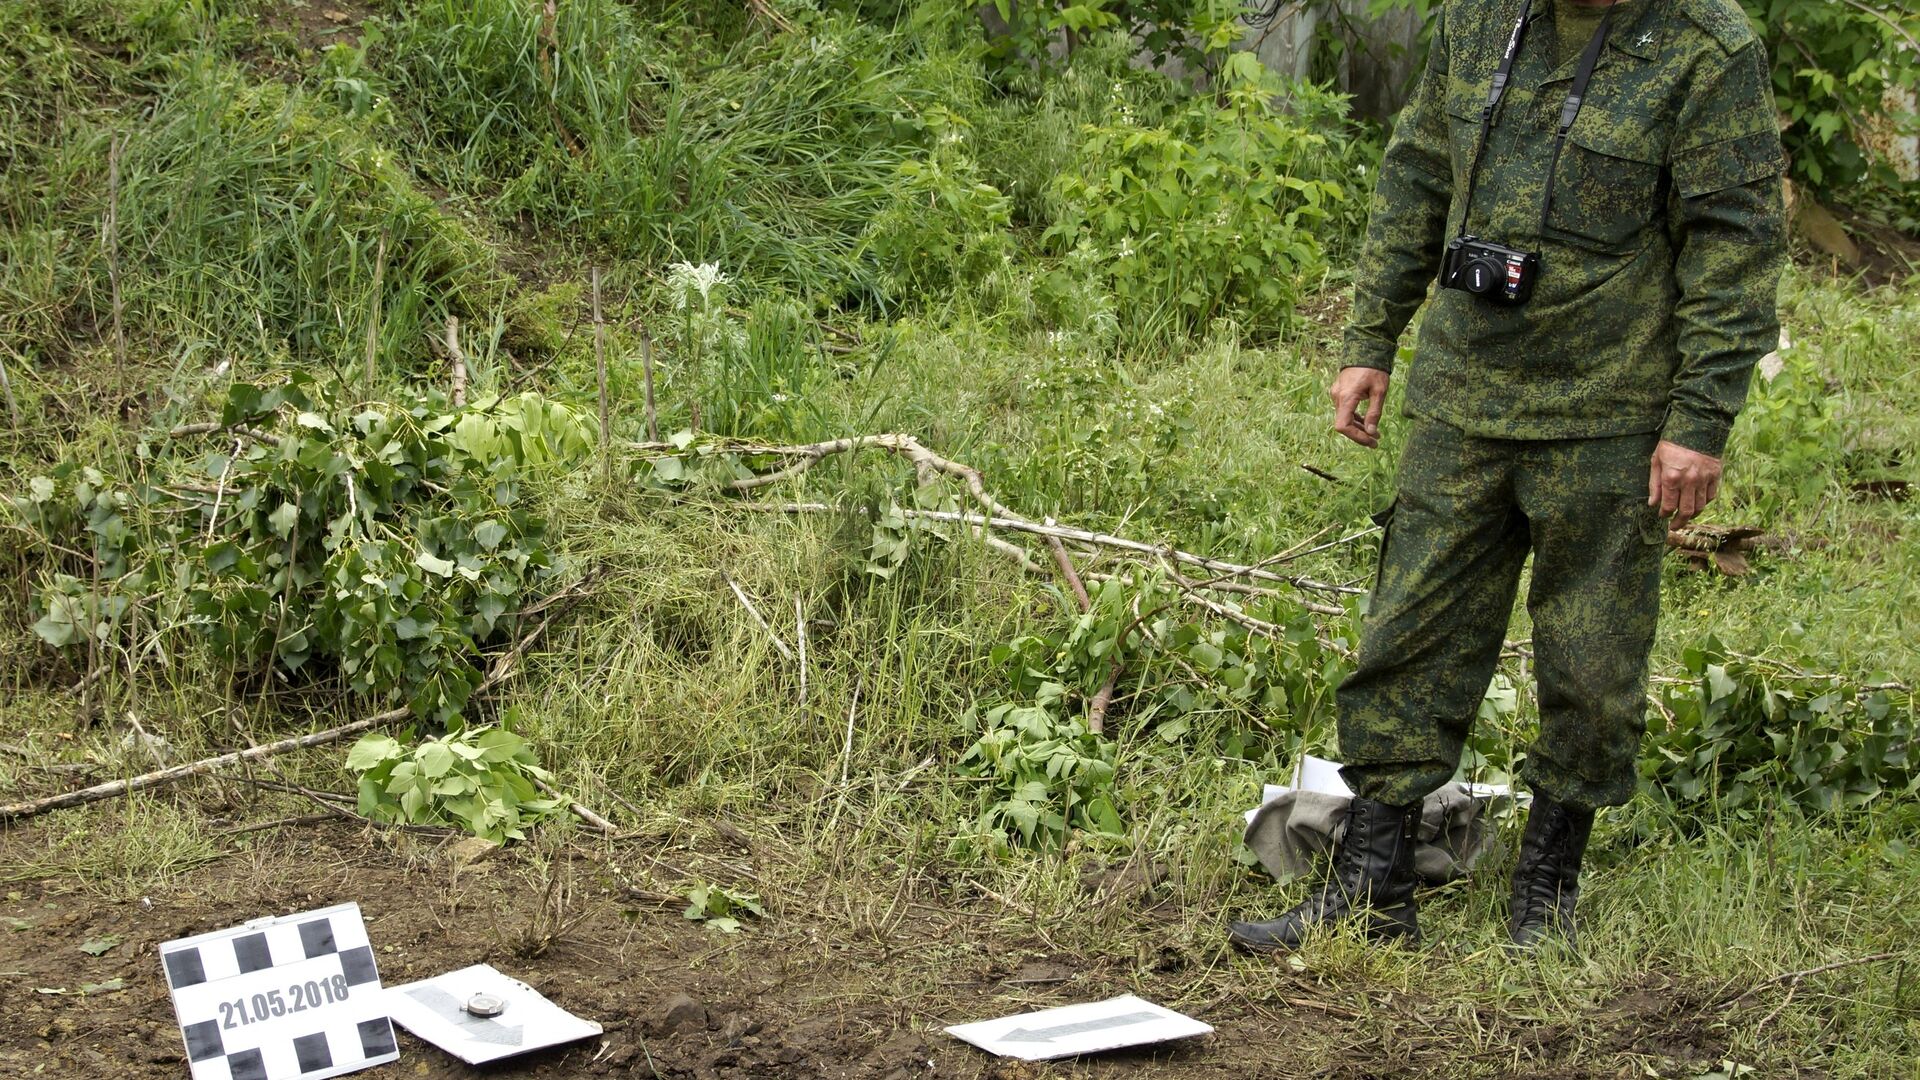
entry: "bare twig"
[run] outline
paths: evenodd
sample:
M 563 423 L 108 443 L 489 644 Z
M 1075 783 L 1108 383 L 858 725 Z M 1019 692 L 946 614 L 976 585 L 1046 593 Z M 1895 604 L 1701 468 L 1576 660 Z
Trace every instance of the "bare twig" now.
M 652 337 L 643 324 L 639 329 L 641 338 L 644 402 L 647 436 L 650 441 L 659 442 L 659 436 L 657 412 L 655 400 Z
M 581 146 L 564 123 L 556 103 L 555 82 L 550 55 L 558 51 L 556 28 L 557 12 L 555 0 L 544 0 L 537 59 L 541 76 L 548 89 L 547 108 L 554 128 L 571 155 L 577 158 L 583 154 Z
M 21 416 L 16 398 L 9 378 L 4 360 L 0 360 L 0 394 L 3 394 L 7 405 L 12 426 L 17 430 L 21 425 Z
M 592 314 L 594 329 L 594 350 L 596 370 L 599 436 L 599 447 L 603 476 L 611 476 L 608 381 L 605 351 L 605 327 L 602 311 L 600 269 L 596 265 L 590 270 Z
M 1085 613 L 1091 610 L 1091 602 L 1089 594 L 1061 540 L 1056 536 L 1050 535 L 1045 538 L 1062 576 L 1070 588 L 1081 612 Z M 1054 519 L 1049 517 L 1043 523 L 1051 527 L 1055 524 Z
M 278 446 L 281 441 L 279 437 L 267 432 L 243 425 L 208 422 L 176 426 L 167 432 L 168 438 L 183 438 L 196 435 L 218 433 L 232 431 L 249 439 L 271 446 Z M 194 489 L 210 493 L 210 490 Z
M 1311 474 L 1330 483 L 1339 484 L 1343 482 L 1339 477 L 1332 473 L 1308 463 L 1302 462 L 1299 467 Z
M 222 837 L 232 836 L 289 826 L 314 824 L 337 819 L 337 815 L 329 812 L 301 815 L 242 825 L 216 831 L 212 835 Z
M 1894 951 L 1886 951 L 1864 956 L 1838 961 L 1814 967 L 1780 974 L 1756 983 L 1738 995 L 1720 1005 L 1720 1009 L 1731 1009 L 1752 995 L 1766 988 L 1783 982 L 1789 984 L 1789 994 L 1802 979 L 1836 970 L 1888 960 L 1902 955 Z
M 136 776 L 40 799 L 0 805 L 0 821 L 17 819 L 124 795 L 175 782 L 190 777 L 209 774 L 233 764 L 264 759 L 284 752 L 339 742 L 351 736 L 413 716 L 411 707 L 403 706 L 333 728 L 255 746 Z M 513 666 L 526 649 L 544 630 L 553 616 L 545 616 L 495 663 L 489 675 L 471 692 L 470 700 L 491 691 L 513 673 Z
M 842 756 L 840 783 L 845 786 L 849 775 L 853 741 L 862 687 L 857 681 L 850 705 Z
M 1112 702 L 1119 678 L 1122 672 L 1122 664 L 1117 655 L 1109 667 L 1107 676 L 1090 701 L 1087 716 L 1087 725 L 1089 733 L 1097 735 L 1103 734 L 1105 716 Z
M 1900 36 L 1915 53 L 1920 58 L 1920 42 L 1914 36 L 1884 13 L 1858 0 L 1843 0 L 1849 5 L 1881 21 Z
M 103 230 L 104 247 L 108 264 L 112 325 L 116 363 L 123 379 L 127 360 L 126 339 L 124 329 L 118 235 L 120 171 L 120 160 L 124 140 L 117 136 L 110 142 L 108 168 L 108 199 Z
M 387 256 L 387 235 L 384 228 L 377 238 L 376 256 L 367 323 L 364 357 L 365 377 L 369 392 L 377 383 L 376 357 L 378 350 L 383 302 L 384 278 Z
M 794 654 L 770 624 L 759 611 L 745 592 L 729 575 L 722 573 L 722 578 L 745 609 L 767 636 L 780 654 L 789 661 L 795 660 Z
M 466 403 L 468 374 L 465 356 L 459 343 L 458 320 L 456 316 L 449 314 L 446 319 L 445 341 L 451 368 L 451 401 L 454 409 L 464 408 Z
M 797 663 L 799 671 L 799 704 L 804 707 L 808 697 L 808 637 L 802 600 L 797 595 L 794 601 L 796 625 L 797 654 Z
M 215 486 L 215 496 L 205 531 L 204 538 L 209 540 L 218 521 L 226 484 L 234 463 L 239 456 L 242 446 L 241 440 L 236 438 L 233 449 L 226 462 Z
M 535 778 L 534 783 L 543 792 L 556 799 L 564 800 L 573 814 L 597 831 L 608 834 L 618 833 L 617 827 L 610 821 L 571 797 L 557 790 L 545 781 Z

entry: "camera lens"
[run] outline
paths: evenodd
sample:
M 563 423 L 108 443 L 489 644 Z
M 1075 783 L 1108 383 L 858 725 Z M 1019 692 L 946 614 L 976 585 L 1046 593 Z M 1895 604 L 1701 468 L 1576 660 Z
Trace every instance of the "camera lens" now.
M 1484 295 L 1494 291 L 1501 283 L 1504 273 L 1504 264 L 1490 256 L 1482 255 L 1467 260 L 1460 268 L 1458 274 L 1459 285 L 1463 290 L 1476 295 Z

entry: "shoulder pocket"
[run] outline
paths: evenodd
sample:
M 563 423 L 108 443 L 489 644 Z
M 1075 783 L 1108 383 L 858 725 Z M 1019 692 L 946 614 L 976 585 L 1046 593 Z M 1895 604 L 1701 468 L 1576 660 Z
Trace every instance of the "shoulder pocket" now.
M 1590 107 L 1577 120 L 1560 161 L 1549 226 L 1584 246 L 1604 251 L 1625 251 L 1637 247 L 1646 228 L 1654 219 L 1663 197 L 1661 187 L 1665 148 L 1661 136 L 1636 117 L 1612 114 Z
M 1763 130 L 1675 153 L 1673 164 L 1673 176 L 1677 193 L 1684 198 L 1693 198 L 1780 174 L 1784 169 L 1784 157 L 1778 134 Z

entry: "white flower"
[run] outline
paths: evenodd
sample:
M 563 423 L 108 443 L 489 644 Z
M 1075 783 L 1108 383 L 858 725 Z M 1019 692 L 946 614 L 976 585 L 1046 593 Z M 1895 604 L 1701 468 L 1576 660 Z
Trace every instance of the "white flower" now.
M 707 303 L 713 287 L 727 284 L 732 280 L 721 271 L 717 263 L 706 263 L 695 266 L 683 261 L 669 266 L 669 285 L 675 292 L 674 301 L 676 309 L 684 309 L 693 293 L 697 292 L 703 306 Z

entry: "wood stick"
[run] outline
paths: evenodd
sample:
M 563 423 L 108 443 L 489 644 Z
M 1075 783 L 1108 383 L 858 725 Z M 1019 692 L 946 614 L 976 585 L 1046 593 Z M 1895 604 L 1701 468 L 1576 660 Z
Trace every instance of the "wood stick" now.
M 1718 1007 L 1728 1010 L 1764 988 L 1784 982 L 1794 985 L 1808 977 L 1836 970 L 1892 959 L 1902 954 L 1893 951 L 1886 951 L 1865 956 L 1838 961 L 1810 968 L 1780 974 L 1761 981 Z
M 281 441 L 278 436 L 251 427 L 208 422 L 182 425 L 170 429 L 167 434 L 169 438 L 182 438 L 196 435 L 217 433 L 232 431 L 253 440 L 272 446 L 279 446 Z
M 468 374 L 465 356 L 459 344 L 458 321 L 456 316 L 449 314 L 446 319 L 446 336 L 445 341 L 448 352 L 451 369 L 451 399 L 453 408 L 457 409 L 464 408 L 466 403 Z
M 848 780 L 855 727 L 862 687 L 857 681 L 850 707 L 843 749 L 840 782 L 844 786 Z
M 753 619 L 766 634 L 780 654 L 790 662 L 796 659 L 794 654 L 756 607 L 741 587 L 728 575 L 722 572 L 722 578 Z
M 1106 678 L 1090 702 L 1088 710 L 1088 732 L 1097 735 L 1104 733 L 1104 718 L 1112 702 L 1122 668 L 1121 662 L 1116 658 L 1110 666 Z
M 1291 586 L 1297 589 L 1343 595 L 1364 595 L 1364 589 L 1271 572 L 1257 565 L 1249 566 L 1093 531 L 1032 521 L 1006 507 L 987 492 L 979 470 L 938 455 L 908 434 L 884 434 L 841 438 L 813 444 L 777 447 L 744 444 L 724 449 L 742 456 L 778 456 L 794 458 L 793 463 L 781 469 L 731 482 L 732 490 L 749 491 L 799 476 L 830 455 L 877 448 L 909 458 L 919 470 L 961 478 L 977 502 L 989 510 L 988 516 L 947 511 L 905 510 L 903 516 L 980 527 L 1002 528 L 1124 550 L 1153 557 L 1168 556 L 1177 561 L 1229 576 L 1247 577 Z M 633 444 L 634 450 L 674 456 L 683 452 L 669 443 Z M 822 504 L 783 504 L 783 512 L 822 512 Z
M 120 159 L 123 140 L 116 136 L 110 143 L 108 166 L 108 203 L 105 216 L 104 237 L 109 276 L 112 324 L 116 363 L 123 380 L 127 361 L 126 339 L 124 329 L 118 235 L 118 212 L 120 177 Z
M 233 836 L 288 826 L 313 824 L 325 821 L 335 820 L 337 815 L 330 813 L 317 813 L 283 818 L 233 827 L 216 831 L 212 835 L 222 837 Z
M 12 427 L 18 429 L 22 423 L 18 404 L 9 378 L 4 360 L 0 358 L 0 394 L 4 394 L 10 417 Z
M 236 438 L 233 448 L 215 486 L 215 495 L 203 540 L 210 541 L 213 531 L 217 524 L 226 483 L 234 463 L 237 459 L 242 448 L 241 440 Z
M 808 638 L 803 603 L 797 595 L 794 600 L 795 612 L 799 676 L 800 680 L 799 691 L 799 704 L 804 707 L 808 697 Z
M 125 795 L 200 775 L 206 775 L 232 764 L 263 759 L 288 751 L 339 742 L 351 736 L 413 716 L 410 707 L 402 706 L 344 725 L 223 754 L 129 778 L 112 781 L 40 799 L 0 805 L 0 821 L 8 821 Z M 546 615 L 497 662 L 488 677 L 475 687 L 469 700 L 489 692 L 513 673 L 513 665 L 529 644 L 543 632 L 552 616 Z
M 1366 590 L 1351 586 L 1337 585 L 1308 578 L 1274 573 L 1263 569 L 1124 538 L 1061 525 L 1049 526 L 1023 519 L 989 518 L 974 514 L 948 511 L 902 509 L 902 517 L 972 525 L 983 525 L 1045 536 L 1049 535 L 1154 557 L 1167 556 L 1178 562 L 1233 576 L 1241 576 L 1290 585 L 1297 589 L 1341 595 L 1362 595 Z M 752 504 L 743 504 L 742 509 L 789 513 L 818 513 L 837 512 L 836 508 L 822 503 L 786 503 L 762 507 Z M 1341 609 L 1325 605 L 1305 605 L 1318 613 L 1336 615 L 1343 613 Z M 1208 587 L 1235 592 L 1216 582 Z
M 1091 601 L 1088 592 L 1063 544 L 1058 536 L 1048 535 L 1045 539 L 1063 578 L 1070 588 L 1082 613 L 1091 611 Z M 1055 526 L 1055 520 L 1050 517 L 1043 522 L 1049 526 Z
M 611 834 L 618 832 L 617 827 L 611 822 L 576 800 L 555 789 L 545 781 L 535 778 L 534 783 L 543 792 L 557 799 L 564 800 L 574 814 L 589 826 L 602 833 Z
M 376 358 L 378 349 L 383 298 L 383 282 L 387 256 L 386 252 L 387 236 L 384 228 L 378 238 L 371 299 L 368 315 L 364 359 L 366 384 L 369 394 L 377 383 Z
M 605 328 L 602 311 L 601 294 L 601 278 L 599 269 L 596 265 L 590 272 L 598 405 L 599 447 L 603 476 L 611 476 L 608 379 L 605 352 Z
M 653 341 L 643 324 L 640 328 L 643 366 L 643 379 L 647 436 L 650 441 L 658 442 L 660 438 L 655 398 L 653 360 Z

